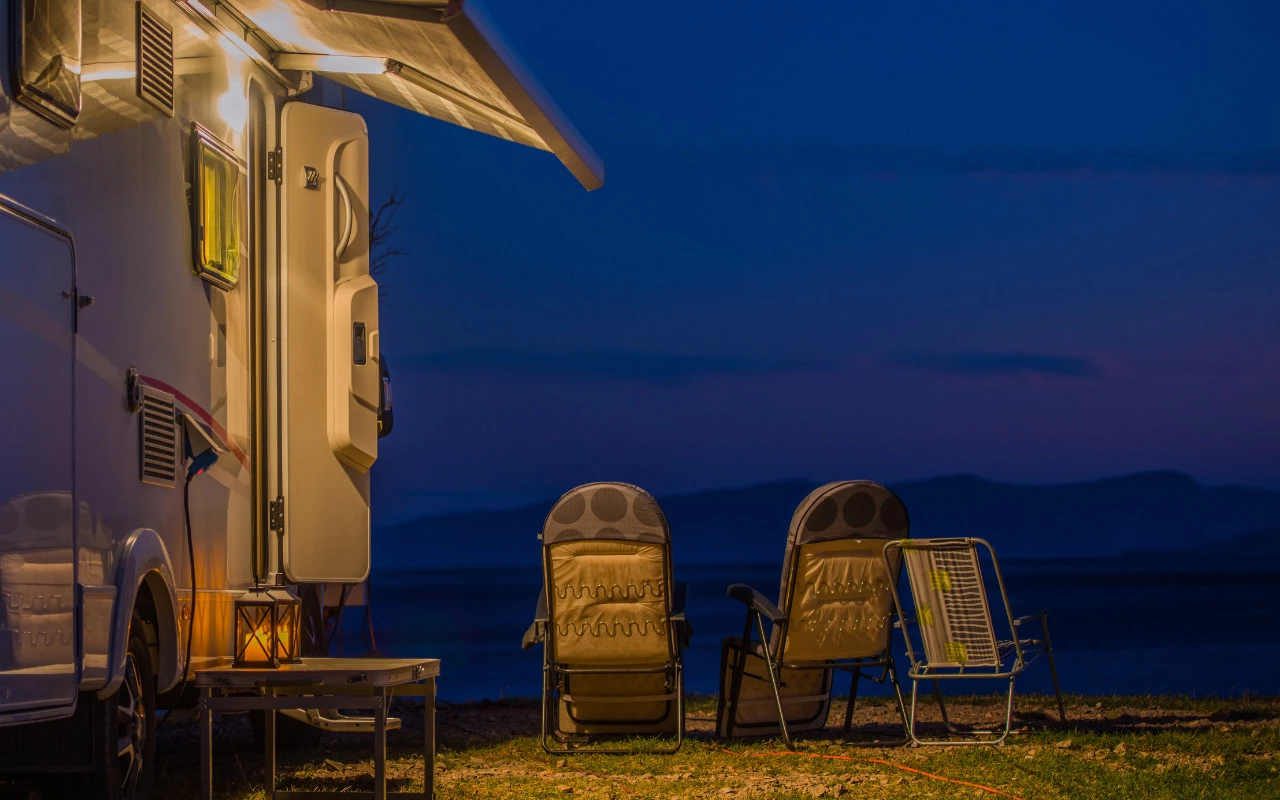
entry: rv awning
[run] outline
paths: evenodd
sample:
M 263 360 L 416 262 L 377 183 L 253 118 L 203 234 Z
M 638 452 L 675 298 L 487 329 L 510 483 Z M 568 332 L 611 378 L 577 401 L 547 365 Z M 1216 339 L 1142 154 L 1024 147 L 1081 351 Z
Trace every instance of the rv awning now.
M 280 46 L 274 61 L 280 70 L 308 70 L 383 100 L 450 123 L 552 152 L 589 191 L 602 185 L 604 173 L 600 159 L 529 74 L 475 5 L 463 0 L 269 0 L 232 0 L 233 7 Z

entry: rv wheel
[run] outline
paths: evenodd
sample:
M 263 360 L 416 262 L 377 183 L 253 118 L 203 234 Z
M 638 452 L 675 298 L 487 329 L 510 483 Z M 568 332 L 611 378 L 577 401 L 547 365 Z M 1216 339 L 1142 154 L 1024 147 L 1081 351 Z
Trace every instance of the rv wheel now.
M 148 800 L 154 772 L 156 685 L 143 621 L 135 616 L 131 624 L 124 679 L 115 696 L 96 703 L 92 717 L 94 721 L 94 771 L 76 781 L 74 791 L 55 795 L 95 800 Z
M 150 652 L 146 643 L 149 632 L 144 621 L 134 616 L 131 625 L 124 679 L 116 695 L 101 701 L 92 693 L 82 694 L 80 700 L 86 711 L 84 718 L 93 747 L 93 770 L 82 773 L 67 773 L 53 779 L 42 795 L 47 800 L 147 800 L 150 794 L 154 771 L 156 687 Z
M 107 794 L 114 800 L 144 800 L 149 796 L 154 772 L 156 689 L 149 651 L 141 631 L 131 634 L 123 684 L 108 707 L 107 746 L 103 752 L 108 781 L 104 781 L 108 787 L 118 787 L 118 794 Z M 116 767 L 112 776 L 110 766 L 113 762 Z

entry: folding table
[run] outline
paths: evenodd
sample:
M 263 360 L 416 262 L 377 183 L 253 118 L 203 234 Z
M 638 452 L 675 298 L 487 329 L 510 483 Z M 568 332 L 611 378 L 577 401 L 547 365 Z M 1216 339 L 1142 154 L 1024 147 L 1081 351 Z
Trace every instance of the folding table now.
M 384 800 L 389 796 L 433 799 L 435 679 L 439 674 L 439 659 L 331 658 L 306 658 L 274 668 L 223 667 L 196 671 L 196 685 L 200 692 L 199 706 L 201 734 L 202 794 L 204 800 L 213 800 L 212 731 L 212 712 L 265 710 L 266 794 L 273 800 L 301 800 L 305 798 L 339 797 L 349 800 L 365 799 Z M 374 792 L 276 791 L 275 712 L 280 709 L 373 709 Z M 393 696 L 420 696 L 424 698 L 424 768 L 422 792 L 386 792 L 386 740 L 388 704 Z

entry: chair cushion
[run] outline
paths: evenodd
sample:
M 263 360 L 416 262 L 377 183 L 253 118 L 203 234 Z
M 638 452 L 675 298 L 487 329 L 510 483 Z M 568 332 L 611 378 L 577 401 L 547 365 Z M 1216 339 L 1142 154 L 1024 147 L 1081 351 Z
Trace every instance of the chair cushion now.
M 796 733 L 819 729 L 826 725 L 830 702 L 832 670 L 823 668 L 799 670 L 781 669 L 780 695 L 790 731 Z M 758 643 L 753 643 L 748 655 L 734 722 L 736 735 L 765 735 L 779 732 L 777 708 L 766 666 Z M 720 696 L 727 699 L 730 695 L 733 663 L 742 644 L 738 637 L 724 639 L 720 676 Z M 725 735 L 728 710 L 727 705 L 717 722 L 717 735 Z
M 656 544 L 607 540 L 577 540 L 547 546 L 550 587 L 549 616 L 553 662 L 580 666 L 649 665 L 668 663 L 675 657 L 672 638 L 669 634 L 669 601 L 664 548 Z
M 883 539 L 839 539 L 803 545 L 798 548 L 795 583 L 788 607 L 788 622 L 782 662 L 798 662 L 869 657 L 882 654 L 888 648 L 893 602 L 887 570 L 882 557 Z

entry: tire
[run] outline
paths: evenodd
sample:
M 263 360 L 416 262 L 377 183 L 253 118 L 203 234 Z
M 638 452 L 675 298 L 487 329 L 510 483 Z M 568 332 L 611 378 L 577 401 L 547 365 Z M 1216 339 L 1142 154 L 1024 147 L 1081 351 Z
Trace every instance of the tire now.
M 119 795 L 108 795 L 115 800 L 147 800 L 150 796 L 155 769 L 156 719 L 156 682 L 148 646 L 141 631 L 133 632 L 132 627 L 126 663 L 125 679 L 111 704 L 115 713 L 106 715 L 109 719 L 108 730 L 116 735 L 107 739 L 108 747 L 104 752 L 106 766 L 115 765 L 115 780 L 109 786 L 119 787 Z
M 42 752 L 35 760 L 43 763 L 50 749 L 60 749 L 66 762 L 60 774 L 32 778 L 32 783 L 39 785 L 42 800 L 149 800 L 154 775 L 156 686 L 149 641 L 156 641 L 151 627 L 135 615 L 131 622 L 124 680 L 116 694 L 105 700 L 99 700 L 95 692 L 81 693 L 74 717 L 47 724 L 55 727 L 27 732 L 27 746 L 34 746 Z M 7 797 L 4 786 L 0 784 L 0 797 Z
M 94 715 L 94 771 L 76 789 L 73 796 L 90 800 L 149 800 L 155 771 L 156 683 L 143 620 L 135 616 L 131 623 L 124 679 L 115 696 L 97 702 Z

